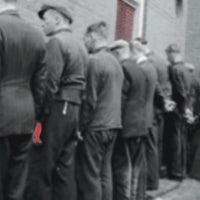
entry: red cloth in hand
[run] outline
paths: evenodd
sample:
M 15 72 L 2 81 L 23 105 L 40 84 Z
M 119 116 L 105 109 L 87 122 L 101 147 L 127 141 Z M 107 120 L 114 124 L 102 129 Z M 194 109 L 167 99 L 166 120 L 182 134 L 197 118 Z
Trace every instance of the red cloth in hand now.
M 36 126 L 35 130 L 32 136 L 32 142 L 35 144 L 40 144 L 38 145 L 42 144 L 42 140 L 40 138 L 41 133 L 42 129 L 42 127 L 41 123 L 37 123 Z

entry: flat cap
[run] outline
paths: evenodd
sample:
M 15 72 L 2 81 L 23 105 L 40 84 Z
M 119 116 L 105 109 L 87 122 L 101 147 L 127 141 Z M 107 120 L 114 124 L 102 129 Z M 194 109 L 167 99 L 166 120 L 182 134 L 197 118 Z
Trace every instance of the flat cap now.
M 147 40 L 144 38 L 139 37 L 135 38 L 135 41 L 138 41 L 142 43 L 140 44 L 147 45 L 148 44 Z
M 112 43 L 109 47 L 110 50 L 112 51 L 120 48 L 129 47 L 129 42 L 126 41 L 122 39 L 118 40 L 117 40 Z
M 179 53 L 180 51 L 180 50 L 177 44 L 171 44 L 167 47 L 166 52 L 169 53 L 173 53 L 171 52 Z
M 72 15 L 68 9 L 63 6 L 59 4 L 54 4 L 47 3 L 43 4 L 39 12 L 38 11 L 38 15 L 42 20 L 44 15 L 44 14 L 47 10 L 51 9 L 55 10 L 60 13 L 65 17 L 68 19 L 69 19 L 70 24 L 74 23 L 73 22 L 73 20 Z

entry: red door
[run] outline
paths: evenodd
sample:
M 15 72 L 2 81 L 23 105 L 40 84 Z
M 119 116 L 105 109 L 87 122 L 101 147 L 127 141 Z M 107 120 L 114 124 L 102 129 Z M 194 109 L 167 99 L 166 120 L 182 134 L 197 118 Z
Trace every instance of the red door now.
M 121 39 L 130 40 L 132 39 L 133 27 L 134 11 L 135 11 L 134 8 L 122 0 L 118 0 L 118 5 L 117 18 L 116 35 L 116 39 Z

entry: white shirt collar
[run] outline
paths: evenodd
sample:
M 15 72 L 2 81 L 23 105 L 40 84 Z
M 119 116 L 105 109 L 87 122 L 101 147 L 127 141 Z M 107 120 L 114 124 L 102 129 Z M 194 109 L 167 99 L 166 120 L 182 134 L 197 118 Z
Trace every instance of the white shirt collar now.
M 147 57 L 142 55 L 142 56 L 137 59 L 136 63 L 139 64 L 146 61 L 147 59 L 148 61 Z
M 11 10 L 16 10 L 17 9 L 15 5 L 6 5 L 8 6 L 4 6 L 3 8 L 0 8 L 0 13 Z

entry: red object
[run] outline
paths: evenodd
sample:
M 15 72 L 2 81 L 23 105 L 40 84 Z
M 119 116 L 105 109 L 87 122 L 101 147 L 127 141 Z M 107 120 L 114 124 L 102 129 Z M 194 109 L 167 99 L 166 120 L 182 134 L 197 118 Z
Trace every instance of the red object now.
M 36 126 L 35 130 L 32 137 L 32 140 L 34 144 L 42 144 L 42 142 L 40 138 L 41 133 L 42 129 L 42 127 L 41 123 L 37 123 Z
M 135 10 L 132 6 L 128 5 L 127 3 L 122 0 L 118 0 L 118 5 L 117 18 L 116 35 L 116 39 L 121 39 L 130 40 L 132 39 L 133 27 L 134 14 Z
M 36 136 L 40 136 L 42 128 L 41 123 L 37 123 L 36 126 L 34 134 Z

